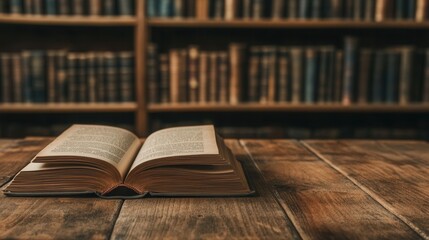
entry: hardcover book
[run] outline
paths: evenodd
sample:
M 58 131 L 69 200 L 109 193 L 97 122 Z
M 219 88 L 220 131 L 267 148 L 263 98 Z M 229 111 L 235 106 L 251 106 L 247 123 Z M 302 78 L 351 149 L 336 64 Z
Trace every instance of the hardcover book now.
M 96 194 L 102 197 L 133 198 L 143 197 L 148 194 L 155 196 L 236 196 L 252 194 L 252 190 L 249 186 L 241 163 L 237 161 L 231 151 L 216 133 L 213 125 L 170 128 L 158 131 L 149 136 L 143 144 L 135 135 L 121 128 L 95 125 L 73 125 L 34 157 L 32 161 L 18 173 L 4 191 L 7 196 L 46 196 L 59 195 Z

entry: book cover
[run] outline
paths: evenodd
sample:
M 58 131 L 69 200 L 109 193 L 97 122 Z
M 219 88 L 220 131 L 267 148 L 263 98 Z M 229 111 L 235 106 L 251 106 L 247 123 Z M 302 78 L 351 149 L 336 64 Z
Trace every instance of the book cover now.
M 298 13 L 298 0 L 288 0 L 287 5 L 287 15 L 288 19 L 296 19 L 298 16 L 297 11 Z
M 318 88 L 317 83 L 318 74 L 317 73 L 318 58 L 317 57 L 317 50 L 314 48 L 309 47 L 305 51 L 305 83 L 304 102 L 307 103 L 315 103 L 317 98 L 316 93 L 316 89 Z
M 279 50 L 279 57 L 278 70 L 279 68 L 278 77 L 279 81 L 278 86 L 278 101 L 281 102 L 285 102 L 289 101 L 290 97 L 290 85 L 291 87 L 290 78 L 290 66 L 291 62 L 290 60 L 289 49 L 285 47 L 281 47 Z
M 127 51 L 123 51 L 118 53 L 119 73 L 119 100 L 122 102 L 130 102 L 134 100 L 134 79 L 134 53 L 132 52 Z
M 68 0 L 58 0 L 57 2 L 59 15 L 69 15 L 71 13 L 69 4 Z
M 23 83 L 22 78 L 21 55 L 17 53 L 15 53 L 11 55 L 12 72 L 13 76 L 13 101 L 16 102 L 23 102 L 23 93 L 22 95 Z
M 208 0 L 198 0 L 195 2 L 196 6 L 196 18 L 202 20 L 207 20 L 209 17 L 209 6 L 210 1 Z
M 2 79 L 1 86 L 2 92 L 1 97 L 2 97 L 1 101 L 4 103 L 9 103 L 13 101 L 12 91 L 12 83 L 11 78 L 12 80 L 11 63 L 11 55 L 8 53 L 0 53 L 1 73 L 1 81 Z
M 206 103 L 208 100 L 207 94 L 208 86 L 208 77 L 209 71 L 208 73 L 209 63 L 209 56 L 207 52 L 201 52 L 199 58 L 199 70 L 198 68 L 199 74 L 199 102 L 202 103 Z
M 315 94 L 317 94 L 317 98 L 314 100 L 321 103 L 326 102 L 327 98 L 328 90 L 328 62 L 328 58 L 330 50 L 328 47 L 321 47 L 319 51 L 319 64 L 317 76 L 318 74 L 319 78 L 318 76 L 318 81 L 315 91 L 316 89 Z
M 105 76 L 106 78 L 105 83 L 106 81 L 106 98 L 107 102 L 118 102 L 119 98 L 119 92 L 118 71 L 117 54 L 116 54 L 112 52 L 105 52 L 104 55 L 105 70 L 106 72 Z
M 238 5 L 238 0 L 224 0 L 225 2 L 225 17 L 223 17 L 227 20 L 232 20 L 236 18 L 237 17 Z
M 86 53 L 86 62 L 87 66 L 86 77 L 88 85 L 88 102 L 93 103 L 94 103 L 98 101 L 97 96 L 97 89 L 98 81 L 96 71 L 96 56 L 94 52 L 90 52 Z
M 209 56 L 210 60 L 209 71 L 209 90 L 208 95 L 210 104 L 211 103 L 216 103 L 218 100 L 217 96 L 218 96 L 218 71 L 219 73 L 218 53 L 216 52 L 211 52 Z
M 268 78 L 268 83 L 267 102 L 273 103 L 275 102 L 277 97 L 276 92 L 276 90 L 278 86 L 277 75 L 278 77 L 277 70 L 278 59 L 277 52 L 277 48 L 275 47 L 271 47 L 268 50 L 268 72 L 267 76 Z
M 198 101 L 199 85 L 199 81 L 198 76 L 199 78 L 198 70 L 199 51 L 198 46 L 190 46 L 189 49 L 189 79 L 188 77 L 189 83 L 188 82 L 189 90 L 189 102 L 193 103 L 197 103 Z
M 427 18 L 428 12 L 428 8 L 429 2 L 426 0 L 417 0 L 416 13 L 416 21 L 418 22 L 422 22 L 426 20 Z
M 32 0 L 34 1 L 33 8 L 33 14 L 38 15 L 42 15 L 43 13 L 43 0 Z
M 414 49 L 410 47 L 404 47 L 400 49 L 400 65 L 399 86 L 399 103 L 402 104 L 408 104 L 410 101 L 410 86 L 413 76 L 412 78 L 413 55 Z
M 310 9 L 310 0 L 300 0 L 299 3 L 298 8 L 299 12 L 298 17 L 301 19 L 307 19 L 309 17 Z
M 104 52 L 96 52 L 95 54 L 96 68 L 97 88 L 97 100 L 100 102 L 107 102 L 106 91 L 107 93 L 106 86 L 106 73 L 107 73 L 106 69 L 106 65 L 105 61 Z
M 228 70 L 228 54 L 225 52 L 219 52 L 218 59 L 219 63 L 218 67 L 219 79 L 219 96 L 216 98 L 218 99 L 220 103 L 227 103 L 229 98 L 229 91 Z
M 270 67 L 271 69 L 270 62 L 271 52 L 272 50 L 270 46 L 263 46 L 261 50 L 262 51 L 261 62 L 261 76 L 259 80 L 260 81 L 259 86 L 259 102 L 262 103 L 267 103 L 268 101 L 269 82 L 270 74 Z
M 114 16 L 116 12 L 115 11 L 116 7 L 115 5 L 115 1 L 113 0 L 103 0 L 103 15 L 110 16 Z
M 355 98 L 353 90 L 355 89 L 357 60 L 357 45 L 358 43 L 356 38 L 350 37 L 345 38 L 344 57 L 344 74 L 343 79 L 344 83 L 343 88 L 343 96 L 342 103 L 345 105 L 349 105 L 354 102 Z
M 149 103 L 158 103 L 160 100 L 159 96 L 160 94 L 158 86 L 159 76 L 159 69 L 160 67 L 158 63 L 158 47 L 156 44 L 152 43 L 148 45 L 147 54 L 147 63 L 146 61 L 147 67 L 147 73 L 148 95 L 148 99 Z
M 292 80 L 292 91 L 291 95 L 292 99 L 292 103 L 296 104 L 301 102 L 301 92 L 302 88 L 301 87 L 301 83 L 303 79 L 303 67 L 304 53 L 302 48 L 296 47 L 292 47 L 291 50 L 291 58 L 292 74 L 291 72 Z
M 272 2 L 272 6 L 271 15 L 272 19 L 281 19 L 285 17 L 284 11 L 285 9 L 285 0 L 273 0 Z
M 45 63 L 45 56 L 44 51 L 34 50 L 35 51 L 31 51 L 31 59 L 30 57 L 31 65 L 30 63 L 31 68 L 30 72 L 32 76 L 32 82 L 33 98 L 34 102 L 39 103 L 41 103 L 46 102 L 47 98 L 46 90 L 46 86 Z
M 78 53 L 77 72 L 77 79 L 76 77 L 77 83 L 77 102 L 88 102 L 88 95 L 89 89 L 87 75 L 86 73 L 87 69 L 87 61 L 86 54 L 84 53 Z
M 336 102 L 341 102 L 342 98 L 343 89 L 344 63 L 344 54 L 343 50 L 338 50 L 335 55 L 335 78 L 334 82 L 333 101 Z
M 364 21 L 368 21 L 369 22 L 374 21 L 375 9 L 375 0 L 365 0 L 365 6 L 364 17 Z
M 248 19 L 252 18 L 252 14 L 253 10 L 252 0 L 241 0 L 243 1 L 242 6 L 242 14 L 244 19 Z
M 259 89 L 259 84 L 261 76 L 261 58 L 262 51 L 261 53 L 261 48 L 256 46 L 252 46 L 250 49 L 250 55 L 248 73 L 249 80 L 248 93 L 248 100 L 251 102 L 257 102 L 259 97 L 258 91 Z
M 173 0 L 160 0 L 159 13 L 159 17 L 172 17 L 173 15 L 174 8 L 174 4 Z
M 252 18 L 255 19 L 260 19 L 264 17 L 264 13 L 263 15 L 265 9 L 264 6 L 265 1 L 263 0 L 253 0 L 252 14 Z
M 56 51 L 52 50 L 51 51 L 47 51 L 47 71 L 48 91 L 48 96 L 47 101 L 52 103 L 57 101 L 56 100 L 56 89 L 57 91 L 56 82 Z
M 172 102 L 170 98 L 171 94 L 171 90 L 169 90 L 173 87 L 170 85 L 170 67 L 169 60 L 170 58 L 168 54 L 161 54 L 159 55 L 160 75 L 160 102 L 163 103 L 167 103 Z
M 230 85 L 229 102 L 232 104 L 236 104 L 240 102 L 242 98 L 241 93 L 241 92 L 243 85 L 242 80 L 243 82 L 242 76 L 243 66 L 243 58 L 244 46 L 241 44 L 230 44 L 229 49 L 230 76 Z

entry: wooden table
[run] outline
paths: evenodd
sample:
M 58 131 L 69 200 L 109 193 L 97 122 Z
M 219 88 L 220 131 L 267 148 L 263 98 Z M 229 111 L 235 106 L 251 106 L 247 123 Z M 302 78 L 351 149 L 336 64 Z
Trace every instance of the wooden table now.
M 283 140 L 227 140 L 228 144 L 248 171 L 251 183 L 257 192 L 257 196 L 237 198 L 149 198 L 134 200 L 105 200 L 97 198 L 13 198 L 0 195 L 0 238 L 27 238 L 117 239 L 130 238 L 134 239 L 247 238 L 285 239 L 365 238 L 378 239 L 429 239 L 429 144 L 424 142 L 402 141 L 305 141 Z M 23 140 L 0 140 L 0 186 L 6 183 L 44 146 L 52 139 L 42 138 L 28 138 Z

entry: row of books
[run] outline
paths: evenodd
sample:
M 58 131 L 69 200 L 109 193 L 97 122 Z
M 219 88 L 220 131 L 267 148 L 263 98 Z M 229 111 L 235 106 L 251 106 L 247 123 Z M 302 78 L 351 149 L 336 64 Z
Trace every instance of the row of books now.
M 149 45 L 147 67 L 148 95 L 150 103 L 224 103 L 235 104 L 239 102 L 272 103 L 280 102 L 299 103 L 341 103 L 346 106 L 355 103 L 394 103 L 405 104 L 413 102 L 429 102 L 429 50 L 417 49 L 411 46 L 402 46 L 379 49 L 359 48 L 357 38 L 347 37 L 343 49 L 337 49 L 333 46 L 286 47 L 276 46 L 251 46 L 247 48 L 241 44 L 231 44 L 228 51 L 203 51 L 197 46 L 190 46 L 185 49 L 171 49 L 166 53 L 159 53 L 156 44 Z
M 147 13 L 148 17 L 159 17 L 163 18 L 176 17 L 185 17 L 201 19 L 222 19 L 231 20 L 239 18 L 250 19 L 261 19 L 265 18 L 278 19 L 342 19 L 360 21 L 410 20 L 419 21 L 425 21 L 428 16 L 428 0 L 147 0 Z
M 72 52 L 68 52 L 65 50 L 33 50 L 14 53 L 0 53 L 0 102 L 5 103 L 28 103 L 81 102 L 128 102 L 133 101 L 134 97 L 134 52 L 88 52 L 84 53 Z
M 101 16 L 99 15 L 108 16 L 130 16 L 134 15 L 134 0 L 0 0 L 0 13 L 15 14 L 44 15 L 52 16 L 53 15 L 70 16 L 68 15 L 77 16 Z

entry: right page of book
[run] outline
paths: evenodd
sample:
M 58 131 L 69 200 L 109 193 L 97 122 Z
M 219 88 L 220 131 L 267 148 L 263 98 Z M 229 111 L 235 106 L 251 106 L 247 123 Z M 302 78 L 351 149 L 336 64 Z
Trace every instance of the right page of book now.
M 171 157 L 197 155 L 204 155 L 219 154 L 219 150 L 216 141 L 216 136 L 214 128 L 212 125 L 202 125 L 204 126 L 181 127 L 171 128 L 158 131 L 150 135 L 144 143 L 133 164 L 131 170 L 140 164 L 155 159 Z

